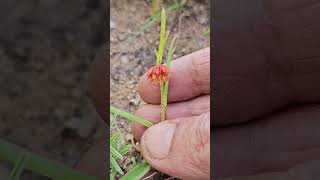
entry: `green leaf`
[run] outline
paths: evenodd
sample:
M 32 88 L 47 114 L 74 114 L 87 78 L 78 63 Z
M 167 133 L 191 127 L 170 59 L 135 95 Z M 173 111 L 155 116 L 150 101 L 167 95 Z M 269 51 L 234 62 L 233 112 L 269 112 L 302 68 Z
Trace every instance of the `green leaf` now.
M 132 145 L 128 144 L 130 145 L 126 145 L 120 152 L 121 155 L 123 156 L 129 152 L 132 148 Z
M 110 146 L 110 150 L 112 150 L 109 152 L 113 153 L 111 154 L 120 159 L 124 158 L 123 157 L 120 153 L 121 152 L 119 152 L 112 146 Z
M 19 158 L 17 162 L 16 161 L 15 166 L 13 170 L 11 171 L 9 179 L 12 180 L 19 180 L 21 172 L 23 171 L 25 163 L 26 155 L 24 154 L 22 154 Z
M 110 122 L 110 127 L 113 127 L 114 124 L 118 115 L 119 114 L 114 114 L 113 113 L 112 118 Z
M 150 171 L 151 167 L 150 164 L 149 166 L 146 162 L 142 162 L 144 163 L 139 164 L 132 169 L 125 175 L 120 179 L 123 180 L 138 180 L 144 176 Z
M 119 137 L 120 133 L 120 131 L 118 131 L 114 133 L 110 139 L 110 144 L 114 145 L 116 143 L 116 139 Z
M 159 56 L 157 51 L 155 49 L 154 52 L 155 50 L 156 59 L 157 61 L 155 62 L 161 61 L 160 60 L 160 56 Z
M 161 38 L 165 37 L 166 25 L 166 13 L 164 8 L 162 8 L 161 15 L 161 25 L 160 34 L 160 38 Z
M 112 170 L 110 174 L 110 180 L 114 180 L 117 173 L 115 170 Z
M 162 8 L 161 15 L 161 21 L 160 38 L 159 47 L 157 55 L 158 57 L 156 63 L 156 65 L 158 65 L 162 64 L 163 53 L 166 42 L 167 36 L 168 38 L 168 33 L 166 33 L 166 13 L 164 8 Z
M 147 127 L 151 127 L 153 124 L 153 123 L 140 117 L 134 115 L 127 112 L 121 110 L 112 106 L 110 106 L 110 111 L 113 113 L 115 113 L 124 118 L 132 122 L 134 122 L 142 125 Z
M 111 163 L 114 168 L 119 174 L 123 175 L 124 173 L 114 158 L 111 156 L 110 159 Z
M 171 41 L 168 52 L 166 63 L 166 67 L 169 69 L 170 69 L 172 60 L 173 58 L 173 54 L 175 49 L 175 45 L 176 37 L 173 37 L 173 39 Z

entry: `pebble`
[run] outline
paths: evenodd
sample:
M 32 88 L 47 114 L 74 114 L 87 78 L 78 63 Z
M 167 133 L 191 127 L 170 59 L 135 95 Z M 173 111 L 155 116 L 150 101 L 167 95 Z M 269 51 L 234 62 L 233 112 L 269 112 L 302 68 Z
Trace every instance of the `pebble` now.
M 128 62 L 128 56 L 126 55 L 122 55 L 121 58 L 121 62 L 124 64 L 128 64 L 129 60 Z
M 140 100 L 141 99 L 135 98 L 133 99 L 131 99 L 129 103 L 129 104 L 137 106 L 138 104 L 139 106 Z
M 114 21 L 110 20 L 110 28 L 111 30 L 116 28 L 116 25 Z
M 127 36 L 125 33 L 121 32 L 118 32 L 120 33 L 116 33 L 118 34 L 116 35 L 118 40 L 121 41 L 125 40 Z

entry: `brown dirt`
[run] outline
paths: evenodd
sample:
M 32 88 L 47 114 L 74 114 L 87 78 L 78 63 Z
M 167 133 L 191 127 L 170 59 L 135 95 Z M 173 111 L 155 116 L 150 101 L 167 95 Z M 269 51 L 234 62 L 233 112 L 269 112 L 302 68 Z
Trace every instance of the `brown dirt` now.
M 12 0 L 0 2 L 0 19 L 1 23 L 0 34 L 0 103 L 0 134 L 1 138 L 49 158 L 60 161 L 72 167 L 96 140 L 102 137 L 106 130 L 106 126 L 97 114 L 86 94 L 88 72 L 91 61 L 97 50 L 105 41 L 103 30 L 105 26 L 106 10 L 103 0 L 72 0 L 68 1 L 56 0 L 37 0 L 25 1 Z M 1 174 L 2 161 L 0 162 L 0 178 Z
M 134 36 L 147 21 L 151 11 L 150 6 L 150 2 L 146 1 L 111 0 L 111 20 L 110 25 L 111 31 L 110 38 L 111 42 L 110 47 L 111 67 L 110 71 L 111 103 L 114 106 L 129 112 L 134 113 L 140 105 L 144 103 L 140 98 L 137 92 L 137 84 L 139 79 L 148 69 L 154 65 L 155 61 L 154 49 L 158 47 L 159 31 L 159 23 L 154 24 L 145 30 L 129 45 L 127 45 L 130 37 Z M 174 34 L 179 35 L 176 47 L 174 58 L 180 57 L 192 52 L 210 46 L 210 37 L 202 34 L 209 29 L 209 1 L 203 1 L 189 0 L 183 2 L 182 11 L 180 12 L 176 11 L 169 15 L 167 29 L 173 28 Z M 112 131 L 120 130 L 126 135 L 128 144 L 132 136 L 130 133 L 130 125 L 127 121 L 120 119 Z M 139 157 L 136 151 L 132 151 L 125 159 L 129 159 L 133 156 Z M 129 160 L 127 163 L 119 162 L 126 170 L 130 170 Z M 166 4 L 172 4 L 172 1 L 166 1 Z

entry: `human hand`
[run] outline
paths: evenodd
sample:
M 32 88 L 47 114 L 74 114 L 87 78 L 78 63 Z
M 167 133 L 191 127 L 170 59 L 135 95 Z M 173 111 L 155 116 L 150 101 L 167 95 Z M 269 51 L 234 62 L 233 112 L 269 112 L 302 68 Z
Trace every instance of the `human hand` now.
M 156 124 L 146 130 L 143 126 L 137 124 L 133 124 L 133 130 L 135 138 L 141 140 L 141 145 L 142 155 L 151 166 L 160 171 L 170 175 L 184 179 L 210 179 L 210 84 L 210 48 L 206 48 L 173 61 L 172 62 L 168 96 L 168 104 L 167 108 L 166 121 L 160 123 L 160 99 L 159 84 L 150 82 L 145 75 L 139 81 L 138 89 L 141 97 L 147 104 L 142 106 L 137 110 L 136 115 L 152 121 Z

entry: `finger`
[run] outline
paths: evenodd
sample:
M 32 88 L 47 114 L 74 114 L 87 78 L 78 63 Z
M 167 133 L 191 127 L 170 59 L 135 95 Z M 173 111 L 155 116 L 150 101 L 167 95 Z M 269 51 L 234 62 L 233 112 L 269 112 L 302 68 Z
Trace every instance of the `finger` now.
M 231 128 L 214 129 L 212 135 L 214 138 L 212 149 L 213 155 L 214 177 L 246 176 L 261 173 L 281 171 L 285 171 L 298 164 L 313 160 L 320 159 L 320 142 L 319 131 L 320 123 L 319 119 L 320 115 L 320 105 L 311 107 L 305 107 L 297 109 L 293 109 L 286 112 L 241 126 L 235 126 Z
M 170 79 L 168 97 L 168 102 L 174 102 L 188 100 L 203 94 L 209 94 L 210 90 L 210 48 L 206 48 L 193 53 L 182 57 L 172 61 L 170 72 Z M 140 79 L 138 86 L 138 90 L 141 97 L 145 102 L 153 104 L 160 104 L 160 92 L 158 83 L 151 82 L 147 79 L 146 74 Z
M 210 97 L 209 95 L 205 95 L 191 100 L 189 101 L 173 103 L 174 104 L 169 104 L 167 107 L 166 119 L 170 120 L 171 119 L 181 118 L 184 117 L 197 116 L 206 112 L 210 112 Z M 158 105 L 152 105 L 148 104 L 142 106 L 137 110 L 136 115 L 144 118 L 153 122 L 153 123 L 157 123 L 160 122 L 160 106 Z M 134 136 L 139 141 L 143 133 L 146 129 L 144 126 L 134 123 L 133 122 L 132 127 L 132 128 Z
M 107 64 L 108 63 L 106 55 L 106 50 L 107 46 L 105 45 L 100 49 L 95 58 L 93 63 L 92 63 L 89 76 L 88 87 L 88 92 L 89 96 L 93 102 L 97 111 L 102 118 L 106 121 L 108 116 L 106 111 L 107 107 L 107 91 L 109 88 L 109 84 L 107 81 L 107 77 L 109 73 L 108 71 Z
M 204 115 L 185 118 L 180 118 L 170 121 L 165 121 L 148 128 L 142 137 L 141 142 L 141 151 L 144 158 L 152 167 L 162 172 L 181 179 L 210 179 L 210 114 L 208 113 L 202 114 Z

